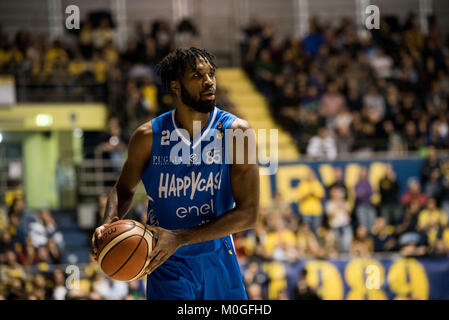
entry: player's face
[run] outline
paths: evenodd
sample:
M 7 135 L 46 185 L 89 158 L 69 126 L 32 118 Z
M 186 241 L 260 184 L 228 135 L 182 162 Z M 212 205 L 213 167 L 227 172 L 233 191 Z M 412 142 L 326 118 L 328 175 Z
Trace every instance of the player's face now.
M 191 107 L 195 110 L 202 113 L 207 113 L 213 110 L 215 103 L 216 80 L 215 75 L 215 69 L 206 61 L 202 59 L 197 59 L 195 69 L 190 66 L 187 67 L 183 78 L 180 82 L 180 87 L 181 99 L 183 103 Z

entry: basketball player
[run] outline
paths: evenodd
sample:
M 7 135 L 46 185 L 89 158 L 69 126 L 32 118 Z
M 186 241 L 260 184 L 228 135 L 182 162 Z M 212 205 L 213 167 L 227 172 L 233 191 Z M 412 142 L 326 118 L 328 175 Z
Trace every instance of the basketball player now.
M 234 248 L 231 234 L 253 228 L 257 220 L 259 200 L 259 173 L 257 164 L 245 156 L 243 161 L 235 161 L 238 156 L 236 142 L 230 146 L 223 133 L 238 129 L 247 134 L 244 144 L 244 153 L 248 152 L 250 144 L 255 142 L 255 135 L 247 122 L 215 106 L 216 77 L 214 57 L 207 51 L 192 47 L 188 49 L 178 49 L 167 56 L 155 67 L 164 85 L 172 92 L 177 102 L 176 109 L 166 113 L 140 126 L 134 133 L 129 143 L 128 156 L 118 180 L 108 198 L 103 225 L 97 228 L 92 238 L 93 253 L 97 253 L 95 243 L 106 226 L 115 220 L 124 218 L 130 208 L 138 184 L 141 179 L 149 196 L 148 209 L 148 228 L 157 236 L 157 242 L 150 256 L 151 261 L 147 270 L 147 299 L 247 299 Z M 207 150 L 207 145 L 217 143 L 221 141 L 223 146 Z M 187 154 L 175 152 L 174 148 L 187 150 Z M 224 161 L 230 153 L 232 161 Z M 195 123 L 197 128 L 195 137 Z

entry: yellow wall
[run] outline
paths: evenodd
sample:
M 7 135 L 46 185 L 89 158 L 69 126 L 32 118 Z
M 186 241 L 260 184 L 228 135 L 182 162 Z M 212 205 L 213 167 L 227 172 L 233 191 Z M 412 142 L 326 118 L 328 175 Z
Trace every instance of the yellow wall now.
M 103 130 L 105 126 L 107 114 L 107 110 L 105 104 L 84 104 L 80 103 L 74 104 L 67 104 L 37 103 L 35 104 L 21 104 L 8 108 L 0 108 L 0 131 L 35 131 L 70 130 L 76 128 L 80 128 L 84 130 Z M 50 126 L 41 127 L 36 124 L 36 117 L 40 114 L 50 115 L 53 120 Z

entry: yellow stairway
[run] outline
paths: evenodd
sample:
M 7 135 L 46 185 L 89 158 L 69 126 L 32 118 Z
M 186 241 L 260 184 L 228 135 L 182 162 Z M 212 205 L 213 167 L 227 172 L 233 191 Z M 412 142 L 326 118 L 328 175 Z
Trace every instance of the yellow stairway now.
M 268 103 L 266 99 L 255 87 L 241 68 L 219 68 L 217 74 L 217 80 L 220 87 L 226 88 L 229 92 L 229 97 L 234 103 L 240 116 L 249 123 L 258 135 L 258 129 L 266 129 L 267 144 L 266 149 L 266 155 L 271 157 L 270 150 L 270 129 L 278 129 L 278 161 L 286 161 L 299 159 L 299 154 L 289 133 L 277 126 L 271 116 Z M 264 147 L 259 142 L 259 149 Z

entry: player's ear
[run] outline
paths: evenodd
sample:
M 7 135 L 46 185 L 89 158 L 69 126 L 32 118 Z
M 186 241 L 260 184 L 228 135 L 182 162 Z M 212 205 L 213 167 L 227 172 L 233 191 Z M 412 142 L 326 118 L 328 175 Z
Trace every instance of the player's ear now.
M 174 80 L 170 82 L 170 89 L 174 94 L 179 95 L 180 93 L 180 85 L 179 81 Z

